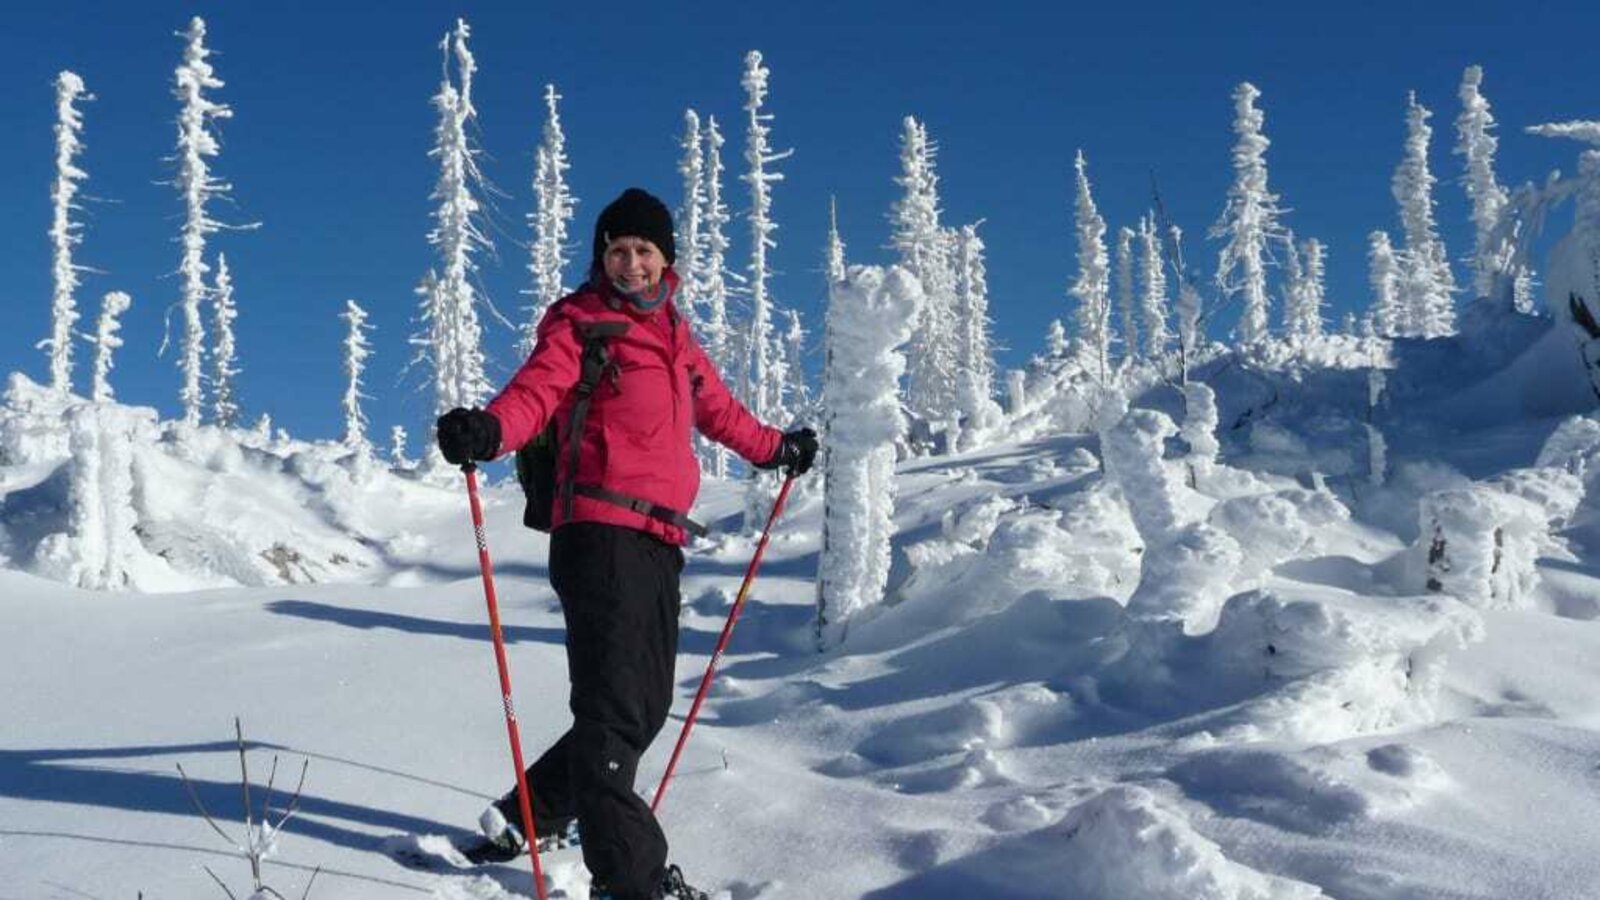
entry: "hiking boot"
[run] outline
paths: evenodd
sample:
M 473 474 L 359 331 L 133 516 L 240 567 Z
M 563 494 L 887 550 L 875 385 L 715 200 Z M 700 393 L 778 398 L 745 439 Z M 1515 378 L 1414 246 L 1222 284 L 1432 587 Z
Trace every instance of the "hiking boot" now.
M 526 841 L 518 827 L 507 819 L 497 804 L 491 804 L 480 817 L 479 822 L 481 832 L 493 851 L 507 860 L 513 859 L 525 850 Z

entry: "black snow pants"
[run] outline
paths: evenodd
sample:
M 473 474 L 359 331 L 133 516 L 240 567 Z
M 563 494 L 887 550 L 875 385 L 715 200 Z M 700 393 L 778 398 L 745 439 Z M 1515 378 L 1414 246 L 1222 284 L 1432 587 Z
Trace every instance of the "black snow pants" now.
M 666 722 L 672 696 L 680 604 L 679 578 L 684 562 L 680 549 L 643 532 L 622 526 L 580 521 L 560 527 L 551 535 L 549 573 L 564 612 L 573 726 L 526 771 L 534 803 L 535 827 L 540 835 L 559 834 L 575 817 L 579 823 L 583 858 L 592 875 L 618 898 L 650 898 L 664 875 L 667 852 L 665 836 L 650 809 L 634 790 L 638 761 Z M 509 822 L 521 821 L 515 787 L 499 804 Z

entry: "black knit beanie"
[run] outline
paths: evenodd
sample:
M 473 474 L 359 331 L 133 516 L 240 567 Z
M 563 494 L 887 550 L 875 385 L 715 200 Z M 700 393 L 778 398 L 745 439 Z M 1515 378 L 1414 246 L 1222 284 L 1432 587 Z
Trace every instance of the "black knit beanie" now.
M 602 210 L 596 222 L 592 262 L 596 271 L 603 271 L 603 256 L 610 241 L 625 236 L 639 237 L 651 241 L 661 252 L 669 266 L 675 262 L 675 245 L 673 224 L 670 212 L 663 202 L 640 188 L 629 188 Z

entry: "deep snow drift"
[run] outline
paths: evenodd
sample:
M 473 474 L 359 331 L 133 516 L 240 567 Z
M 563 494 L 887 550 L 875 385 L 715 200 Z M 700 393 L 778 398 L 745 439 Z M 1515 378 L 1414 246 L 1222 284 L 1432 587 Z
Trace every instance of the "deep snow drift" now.
M 1182 394 L 1149 372 L 1130 409 L 1091 395 L 1068 363 L 1043 360 L 1027 376 L 1021 408 L 978 451 L 901 463 L 887 602 L 856 615 L 843 646 L 817 654 L 812 623 L 821 498 L 813 490 L 787 513 L 663 812 L 675 862 L 722 898 L 1475 898 L 1591 896 L 1600 875 L 1600 568 L 1599 419 L 1588 415 L 1582 367 L 1545 344 L 1562 336 L 1547 319 L 1528 319 L 1503 343 L 1324 341 L 1315 364 L 1214 352 Z M 63 400 L 14 376 L 0 430 L 0 639 L 7 689 L 0 697 L 0 896 L 221 897 L 205 868 L 247 895 L 249 865 L 197 815 L 173 764 L 180 762 L 223 829 L 239 834 L 239 772 L 231 719 L 243 717 L 258 808 L 272 757 L 279 757 L 275 808 L 309 759 L 306 790 L 263 871 L 267 885 L 296 898 L 318 867 L 312 898 L 529 896 L 525 864 L 435 874 L 401 867 L 385 849 L 467 831 L 511 773 L 460 476 L 355 459 L 336 446 L 159 423 L 149 411 Z M 488 514 L 525 745 L 533 752 L 566 728 L 560 611 L 544 579 L 544 538 L 522 529 L 515 485 L 488 488 Z M 685 569 L 679 716 L 686 710 L 755 541 L 740 528 L 743 485 L 710 484 L 698 512 L 718 528 Z M 587 878 L 576 850 L 546 857 L 553 897 L 586 897 Z M 641 791 L 651 792 L 682 719 L 676 717 L 642 764 Z

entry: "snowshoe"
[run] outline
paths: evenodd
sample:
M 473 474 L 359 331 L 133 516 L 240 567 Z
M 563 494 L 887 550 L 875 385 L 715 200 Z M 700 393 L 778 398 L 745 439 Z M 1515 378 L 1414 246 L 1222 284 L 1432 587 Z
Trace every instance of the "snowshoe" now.
M 685 882 L 680 868 L 676 865 L 668 865 L 661 882 L 651 896 L 651 900 L 709 900 L 708 894 L 690 886 Z M 614 900 L 614 896 L 606 886 L 597 880 L 591 883 L 590 900 Z
M 484 839 L 482 845 L 462 850 L 465 855 L 475 863 L 507 861 L 526 851 L 526 843 L 519 826 L 507 819 L 498 804 L 491 804 L 480 817 L 479 823 Z M 581 842 L 577 819 L 571 819 L 562 827 L 540 835 L 537 844 L 541 854 L 578 846 Z

